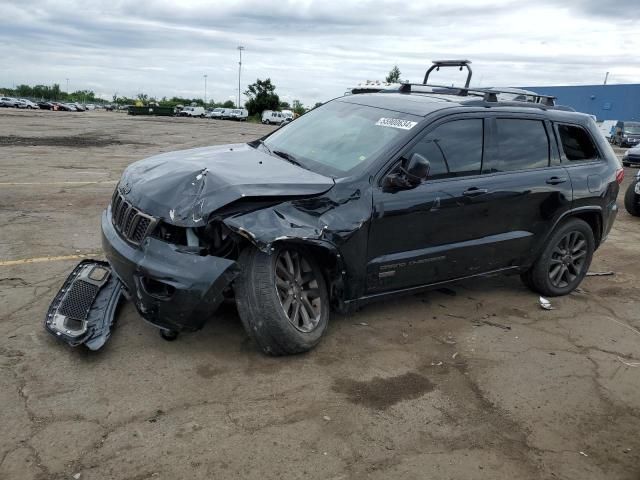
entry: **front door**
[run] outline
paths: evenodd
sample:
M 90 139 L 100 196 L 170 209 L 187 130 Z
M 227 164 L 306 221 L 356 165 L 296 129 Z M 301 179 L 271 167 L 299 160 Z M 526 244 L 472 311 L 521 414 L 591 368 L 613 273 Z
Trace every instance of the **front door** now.
M 428 159 L 431 167 L 428 180 L 411 190 L 387 191 L 381 186 L 376 187 L 373 195 L 374 213 L 369 233 L 367 260 L 367 291 L 371 293 L 417 286 L 465 276 L 482 256 L 483 244 L 490 220 L 486 195 L 488 188 L 481 173 L 485 136 L 484 120 L 479 117 L 462 117 L 439 123 L 420 136 L 403 154 L 402 158 L 409 158 L 414 153 L 419 153 Z

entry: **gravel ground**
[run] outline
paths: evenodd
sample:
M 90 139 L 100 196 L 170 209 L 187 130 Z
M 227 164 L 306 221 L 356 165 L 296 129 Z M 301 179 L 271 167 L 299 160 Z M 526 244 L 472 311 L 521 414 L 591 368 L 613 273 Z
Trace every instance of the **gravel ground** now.
M 555 310 L 545 311 L 515 276 L 460 283 L 449 288 L 370 306 L 350 316 L 333 316 L 325 340 L 310 354 L 285 358 L 264 357 L 248 342 L 233 307 L 224 306 L 202 331 L 168 344 L 127 304 L 121 309 L 113 337 L 100 353 L 64 347 L 44 331 L 41 320 L 50 301 L 77 260 L 67 256 L 85 254 L 100 256 L 99 221 L 120 173 L 130 162 L 164 151 L 254 139 L 271 129 L 261 125 L 194 119 L 132 117 L 110 112 L 26 112 L 0 109 L 0 406 L 0 478 L 5 479 L 255 479 L 390 479 L 640 479 L 640 288 L 639 283 L 640 219 L 629 216 L 622 207 L 608 241 L 595 253 L 593 271 L 613 271 L 616 275 L 587 278 L 578 292 L 552 301 Z M 634 171 L 627 169 L 625 187 Z

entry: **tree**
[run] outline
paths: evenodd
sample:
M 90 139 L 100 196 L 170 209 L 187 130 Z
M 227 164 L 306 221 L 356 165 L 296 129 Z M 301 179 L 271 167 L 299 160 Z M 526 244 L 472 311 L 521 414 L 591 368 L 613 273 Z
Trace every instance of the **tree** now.
M 293 103 L 293 112 L 298 115 L 303 115 L 306 111 L 306 110 L 303 104 L 298 100 L 294 100 Z
M 222 108 L 234 108 L 235 106 L 235 105 L 234 101 L 230 100 L 226 100 L 222 105 L 221 104 Z
M 289 103 L 285 101 L 280 101 L 279 108 L 282 110 L 287 110 L 291 108 Z
M 401 73 L 397 65 L 394 65 L 394 66 L 391 70 L 386 78 L 386 82 L 389 83 L 400 83 L 400 77 Z
M 248 90 L 243 93 L 250 99 L 244 104 L 249 112 L 249 115 L 261 114 L 265 110 L 277 110 L 280 104 L 279 96 L 275 92 L 275 85 L 272 84 L 270 79 L 268 77 L 265 81 L 257 79 L 255 83 L 248 86 Z

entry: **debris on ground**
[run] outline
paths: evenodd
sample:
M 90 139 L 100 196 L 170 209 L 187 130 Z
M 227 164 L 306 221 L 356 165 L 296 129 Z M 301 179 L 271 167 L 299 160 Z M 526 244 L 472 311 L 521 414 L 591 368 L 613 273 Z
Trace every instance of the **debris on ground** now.
M 623 359 L 619 356 L 617 356 L 617 359 L 622 363 L 627 366 L 632 367 L 640 367 L 640 362 L 628 362 Z
M 588 454 L 584 453 L 586 452 L 580 451 L 579 453 L 583 456 L 588 457 Z
M 511 330 L 511 326 L 499 324 L 499 323 L 494 322 L 486 320 L 483 320 L 482 323 L 487 325 L 503 329 L 504 330 Z
M 360 322 L 354 325 L 361 326 L 368 326 L 369 324 L 365 322 Z
M 586 276 L 611 276 L 616 274 L 612 271 L 605 271 L 603 272 L 588 272 L 587 271 Z
M 452 355 L 452 359 L 455 359 L 458 355 L 460 353 L 456 352 Z
M 541 308 L 547 310 L 553 310 L 553 306 L 552 306 L 550 301 L 547 299 L 541 296 L 539 298 L 539 303 Z
M 324 417 L 323 415 L 323 419 L 326 421 L 330 421 L 331 419 L 330 417 L 325 415 Z

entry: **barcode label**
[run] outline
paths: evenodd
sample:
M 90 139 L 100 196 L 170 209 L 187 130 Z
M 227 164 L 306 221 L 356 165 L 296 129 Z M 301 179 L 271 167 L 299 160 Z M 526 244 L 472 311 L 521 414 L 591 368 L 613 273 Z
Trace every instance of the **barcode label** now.
M 396 128 L 408 130 L 414 127 L 418 123 L 416 122 L 407 120 L 391 118 L 381 118 L 376 122 L 376 126 L 380 126 Z

